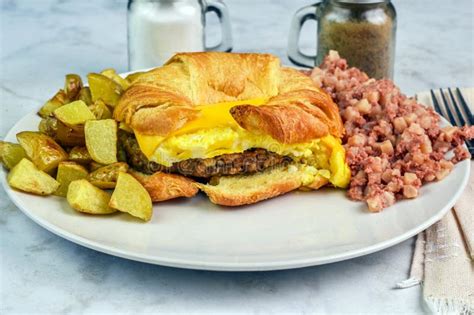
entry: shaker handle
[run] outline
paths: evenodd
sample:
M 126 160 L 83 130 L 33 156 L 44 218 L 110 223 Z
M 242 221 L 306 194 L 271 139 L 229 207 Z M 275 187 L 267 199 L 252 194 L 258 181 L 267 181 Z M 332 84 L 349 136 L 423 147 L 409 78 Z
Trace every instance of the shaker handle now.
M 232 51 L 232 33 L 229 12 L 227 6 L 222 1 L 218 0 L 204 0 L 205 6 L 205 13 L 210 12 L 215 12 L 220 22 L 222 30 L 222 39 L 220 43 L 214 46 L 209 47 L 205 47 L 205 51 L 223 51 L 228 52 Z
M 312 55 L 309 55 L 302 53 L 299 47 L 299 42 L 300 32 L 302 27 L 305 22 L 309 20 L 313 20 L 317 21 L 317 11 L 319 6 L 321 2 L 312 5 L 306 6 L 298 10 L 293 17 L 291 24 L 288 42 L 287 52 L 289 60 L 297 65 L 307 67 L 314 67 L 315 64 L 316 54 Z

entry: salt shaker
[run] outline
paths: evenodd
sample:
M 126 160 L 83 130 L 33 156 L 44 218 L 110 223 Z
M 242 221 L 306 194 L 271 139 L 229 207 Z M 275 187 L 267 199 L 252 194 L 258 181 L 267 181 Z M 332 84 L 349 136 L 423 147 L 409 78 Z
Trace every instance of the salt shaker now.
M 226 5 L 220 0 L 129 0 L 128 7 L 128 39 L 129 69 L 134 70 L 160 66 L 176 53 L 181 52 L 192 52 L 209 50 L 232 51 L 232 39 L 229 14 Z M 222 29 L 222 42 L 214 47 L 205 47 L 205 12 L 215 12 L 219 18 Z

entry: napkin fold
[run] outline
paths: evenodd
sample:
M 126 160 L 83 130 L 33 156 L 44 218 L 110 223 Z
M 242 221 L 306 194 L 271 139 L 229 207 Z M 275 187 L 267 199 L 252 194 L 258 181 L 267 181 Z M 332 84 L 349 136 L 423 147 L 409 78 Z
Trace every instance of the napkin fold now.
M 427 306 L 433 313 L 441 313 L 472 314 L 474 311 L 474 266 L 467 251 L 466 245 L 463 240 L 463 234 L 457 221 L 456 216 L 454 211 L 450 211 L 444 218 L 425 231 L 426 238 L 424 256 L 423 296 Z
M 467 250 L 472 260 L 474 260 L 474 163 L 471 161 L 471 171 L 469 181 L 467 186 L 463 194 L 454 207 L 454 212 L 457 218 L 460 228 L 463 232 L 463 234 L 467 248 Z
M 416 240 L 414 253 L 408 279 L 397 284 L 397 288 L 406 288 L 421 284 L 423 288 L 423 299 L 428 309 L 434 313 L 474 314 L 474 164 L 471 160 L 471 172 L 467 187 L 453 208 L 441 220 L 418 235 Z M 474 103 L 474 88 L 461 89 L 465 99 L 471 107 Z M 432 107 L 430 92 L 424 92 L 417 95 L 418 102 Z

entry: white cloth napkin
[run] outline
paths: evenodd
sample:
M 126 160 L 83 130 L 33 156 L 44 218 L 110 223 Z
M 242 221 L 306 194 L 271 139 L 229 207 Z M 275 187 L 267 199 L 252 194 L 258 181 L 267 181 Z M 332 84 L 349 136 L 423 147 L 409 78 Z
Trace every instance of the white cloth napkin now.
M 444 218 L 418 235 L 416 242 L 409 278 L 397 284 L 397 288 L 407 288 L 419 284 L 423 284 L 423 297 L 424 301 L 431 312 L 443 314 L 449 313 L 458 314 L 474 314 L 474 164 L 471 160 L 471 172 L 468 185 L 455 205 Z M 474 103 L 474 88 L 462 89 L 463 96 L 471 106 L 471 111 Z M 418 101 L 423 104 L 432 105 L 430 93 L 424 92 L 417 95 Z

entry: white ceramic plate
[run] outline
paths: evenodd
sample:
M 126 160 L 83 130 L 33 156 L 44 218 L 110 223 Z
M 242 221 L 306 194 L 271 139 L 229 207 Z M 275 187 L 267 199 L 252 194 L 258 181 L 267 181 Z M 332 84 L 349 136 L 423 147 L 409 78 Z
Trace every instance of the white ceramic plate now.
M 6 171 L 2 171 L 1 181 L 12 201 L 30 218 L 48 230 L 75 243 L 116 256 L 155 264 L 196 269 L 238 271 L 287 269 L 335 262 L 371 253 L 396 244 L 418 233 L 437 221 L 450 209 L 466 185 L 470 169 L 470 161 L 463 161 L 457 165 L 449 176 L 440 182 L 429 184 L 422 188 L 420 196 L 414 200 L 402 201 L 378 214 L 368 213 L 364 203 L 350 201 L 341 190 L 327 189 L 311 192 L 295 192 L 250 206 L 235 209 L 221 208 L 212 204 L 203 196 L 183 200 L 159 203 L 154 206 L 154 214 L 150 223 L 143 223 L 125 214 L 116 214 L 105 216 L 92 216 L 76 212 L 69 207 L 66 200 L 58 197 L 38 197 L 10 189 L 6 181 Z M 24 130 L 36 130 L 40 118 L 32 113 L 19 121 L 6 136 L 6 141 L 16 142 L 15 134 Z

